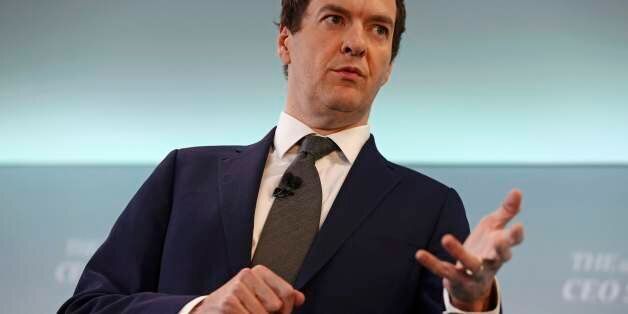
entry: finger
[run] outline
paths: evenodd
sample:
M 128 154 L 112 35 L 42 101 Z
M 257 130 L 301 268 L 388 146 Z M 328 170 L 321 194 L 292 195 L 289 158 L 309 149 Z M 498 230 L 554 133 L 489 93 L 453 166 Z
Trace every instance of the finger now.
M 511 260 L 512 256 L 512 252 L 510 247 L 506 247 L 502 248 L 498 248 L 498 250 L 497 252 L 501 260 L 502 264 Z
M 512 245 L 514 246 L 518 245 L 523 242 L 524 236 L 524 229 L 523 224 L 519 223 L 517 223 L 510 228 L 510 240 Z
M 517 189 L 514 189 L 509 192 L 499 208 L 494 212 L 490 216 L 493 223 L 496 228 L 502 228 L 519 213 L 522 199 L 522 195 L 521 191 Z
M 233 292 L 247 311 L 254 314 L 263 314 L 267 312 L 263 306 L 255 296 L 253 292 L 243 283 L 238 283 L 234 288 Z
M 517 224 L 508 230 L 505 230 L 496 241 L 495 248 L 497 254 L 503 263 L 509 261 L 512 257 L 512 247 L 520 244 L 523 240 L 523 224 Z
M 295 304 L 296 306 L 300 306 L 304 304 L 305 300 L 305 295 L 301 292 L 295 289 L 294 291 L 295 295 Z
M 453 264 L 446 262 L 442 261 L 429 252 L 424 250 L 420 250 L 416 253 L 415 257 L 420 264 L 421 264 L 439 277 L 448 279 L 454 282 L 462 282 L 467 279 L 468 279 L 466 275 L 462 270 L 457 269 Z
M 453 236 L 448 234 L 443 237 L 441 241 L 443 246 L 449 254 L 461 263 L 467 269 L 474 273 L 478 272 L 482 266 L 481 260 L 468 252 L 458 240 Z
M 510 239 L 508 235 L 504 234 L 502 238 L 498 240 L 495 246 L 495 250 L 500 264 L 506 262 L 510 260 L 512 256 Z
M 523 226 L 520 224 L 518 224 L 507 230 L 502 230 L 497 236 L 495 243 L 495 250 L 502 263 L 509 261 L 512 257 L 512 247 L 522 242 L 523 240 Z
M 229 301 L 231 311 L 229 312 L 237 313 L 248 314 L 252 312 L 248 311 L 242 302 L 237 296 L 233 296 L 233 299 L 230 303 Z
M 267 311 L 272 312 L 280 310 L 283 304 L 281 300 L 274 292 L 262 279 L 257 277 L 251 269 L 246 269 L 241 272 L 242 280 L 249 289 L 254 293 L 258 300 L 262 303 L 264 307 Z
M 497 258 L 489 259 L 485 258 L 482 260 L 485 271 L 486 270 L 488 270 L 494 273 L 496 273 L 499 269 L 501 266 L 501 260 L 500 262 Z
M 262 265 L 257 265 L 252 269 L 254 273 L 266 283 L 275 293 L 282 301 L 283 305 L 281 309 L 280 308 L 280 313 L 285 314 L 291 313 L 294 307 L 295 299 L 295 295 L 293 287 L 282 278 L 274 273 L 269 269 Z
M 234 295 L 229 296 L 226 302 L 226 306 L 224 310 L 230 313 L 247 314 L 251 313 L 245 306 L 240 298 L 237 294 L 238 293 L 234 292 Z
M 505 230 L 501 230 L 495 233 L 495 238 L 492 250 L 495 254 L 490 253 L 485 255 L 485 258 L 489 259 L 500 258 L 505 258 L 505 261 L 509 260 L 509 257 L 511 257 L 510 251 L 513 246 L 520 244 L 523 240 L 523 224 L 515 224 L 512 228 Z

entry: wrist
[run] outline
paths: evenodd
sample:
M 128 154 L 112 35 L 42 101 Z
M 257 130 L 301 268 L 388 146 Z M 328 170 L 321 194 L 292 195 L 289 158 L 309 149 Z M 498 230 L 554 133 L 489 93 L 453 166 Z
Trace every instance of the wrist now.
M 479 298 L 475 300 L 462 300 L 450 295 L 451 304 L 458 309 L 463 311 L 472 312 L 483 312 L 492 310 L 497 307 L 497 288 L 494 280 L 493 283 L 488 291 Z

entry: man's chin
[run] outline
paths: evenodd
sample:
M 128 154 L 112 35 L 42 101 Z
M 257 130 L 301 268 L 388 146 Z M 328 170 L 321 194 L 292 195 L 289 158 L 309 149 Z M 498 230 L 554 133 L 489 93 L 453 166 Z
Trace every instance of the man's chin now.
M 324 97 L 323 102 L 328 110 L 343 113 L 362 112 L 369 109 L 363 107 L 368 106 L 364 100 L 364 90 L 358 86 L 355 85 L 351 86 L 341 85 L 335 85 L 329 89 L 323 94 L 327 97 Z
M 329 100 L 326 105 L 328 109 L 339 112 L 346 113 L 350 113 L 358 111 L 361 111 L 362 107 L 361 103 L 354 97 L 335 97 Z

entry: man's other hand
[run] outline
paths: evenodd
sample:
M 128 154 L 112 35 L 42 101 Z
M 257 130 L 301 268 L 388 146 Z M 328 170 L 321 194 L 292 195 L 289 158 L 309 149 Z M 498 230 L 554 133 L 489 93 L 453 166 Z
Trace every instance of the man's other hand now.
M 443 278 L 443 285 L 448 291 L 454 306 L 465 311 L 482 311 L 491 310 L 492 289 L 495 276 L 500 267 L 512 257 L 511 248 L 523 242 L 523 225 L 519 223 L 507 229 L 506 225 L 519 213 L 522 197 L 521 191 L 515 189 L 508 194 L 500 207 L 492 213 L 484 217 L 472 231 L 463 246 L 453 235 L 446 235 L 442 238 L 441 243 L 448 253 L 457 260 L 456 265 L 440 260 L 428 251 L 422 250 L 417 251 L 416 256 L 417 261 L 437 275 Z
M 264 266 L 258 265 L 251 268 L 247 268 L 243 269 L 234 277 L 220 288 L 208 295 L 192 310 L 191 314 L 227 313 L 231 314 L 264 313 L 278 313 L 285 314 L 292 313 L 294 308 L 303 304 L 305 300 L 305 296 L 280 277 Z

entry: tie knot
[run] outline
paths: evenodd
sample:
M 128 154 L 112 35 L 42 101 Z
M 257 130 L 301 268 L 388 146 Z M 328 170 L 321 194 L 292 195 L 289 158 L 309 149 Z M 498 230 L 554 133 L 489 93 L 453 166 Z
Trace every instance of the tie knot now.
M 313 156 L 315 161 L 334 151 L 338 149 L 338 146 L 330 138 L 318 136 L 311 134 L 304 137 L 300 147 L 299 152 L 300 153 L 304 152 Z

